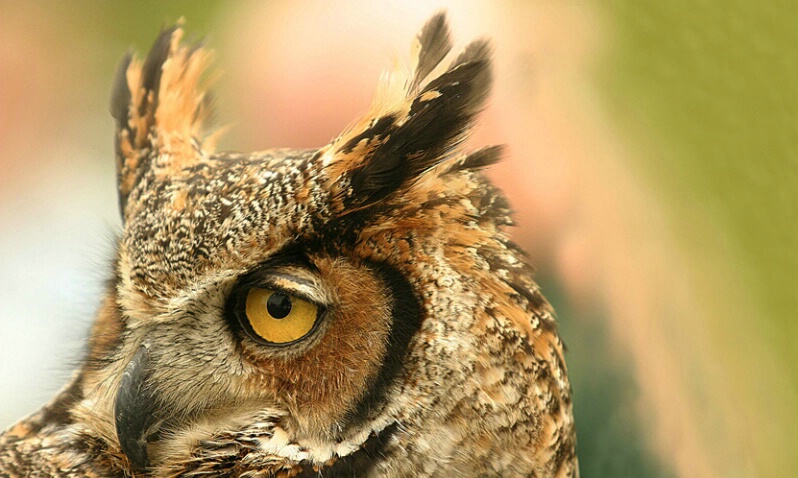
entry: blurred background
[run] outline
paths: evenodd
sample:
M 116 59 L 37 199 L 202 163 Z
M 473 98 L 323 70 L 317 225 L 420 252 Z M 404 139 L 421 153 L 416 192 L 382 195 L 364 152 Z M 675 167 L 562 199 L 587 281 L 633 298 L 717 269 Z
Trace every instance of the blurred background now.
M 480 35 L 493 38 L 497 57 L 495 93 L 471 144 L 508 143 L 508 158 L 489 172 L 517 209 L 518 224 L 510 233 L 533 257 L 543 289 L 557 309 L 574 391 L 582 477 L 703 477 L 798 476 L 798 112 L 798 6 L 792 2 L 704 1 L 437 1 L 263 2 L 18 2 L 0 1 L 0 429 L 38 408 L 65 383 L 78 360 L 108 270 L 119 223 L 113 161 L 113 125 L 106 106 L 117 60 L 131 47 L 144 52 L 163 26 L 185 16 L 188 31 L 206 39 L 223 74 L 214 86 L 219 124 L 231 126 L 220 147 L 242 150 L 322 146 L 365 110 L 381 70 L 409 56 L 409 42 L 428 16 L 445 6 L 459 46 Z

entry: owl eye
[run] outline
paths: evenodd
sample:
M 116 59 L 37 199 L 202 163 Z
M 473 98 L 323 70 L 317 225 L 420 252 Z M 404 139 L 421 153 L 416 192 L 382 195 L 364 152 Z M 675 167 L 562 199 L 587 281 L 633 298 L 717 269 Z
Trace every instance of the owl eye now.
M 240 317 L 243 326 L 252 332 L 259 338 L 270 344 L 282 345 L 294 342 L 305 337 L 313 330 L 319 315 L 318 307 L 313 303 L 282 291 L 263 288 L 251 288 L 247 293 L 244 309 L 245 317 Z

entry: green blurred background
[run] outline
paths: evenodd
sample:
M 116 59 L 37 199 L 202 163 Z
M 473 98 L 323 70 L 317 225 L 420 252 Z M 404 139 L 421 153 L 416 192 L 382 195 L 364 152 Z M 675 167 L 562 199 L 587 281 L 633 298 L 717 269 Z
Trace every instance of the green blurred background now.
M 0 428 L 35 409 L 58 389 L 76 361 L 99 293 L 117 225 L 112 152 L 112 126 L 106 104 L 116 62 L 130 46 L 144 51 L 163 25 L 185 16 L 188 31 L 206 37 L 224 74 L 215 86 L 220 122 L 233 126 L 222 146 L 244 150 L 280 146 L 320 146 L 366 108 L 371 86 L 395 49 L 402 60 L 409 40 L 424 18 L 444 5 L 449 9 L 458 40 L 481 34 L 496 38 L 498 79 L 496 98 L 476 141 L 510 143 L 511 155 L 493 174 L 518 210 L 520 226 L 512 232 L 536 260 L 541 284 L 558 311 L 573 385 L 582 477 L 798 476 L 798 320 L 798 33 L 798 8 L 790 2 L 684 1 L 655 2 L 619 0 L 596 2 L 352 2 L 326 5 L 322 2 L 0 2 L 0 272 L 2 339 L 0 354 Z

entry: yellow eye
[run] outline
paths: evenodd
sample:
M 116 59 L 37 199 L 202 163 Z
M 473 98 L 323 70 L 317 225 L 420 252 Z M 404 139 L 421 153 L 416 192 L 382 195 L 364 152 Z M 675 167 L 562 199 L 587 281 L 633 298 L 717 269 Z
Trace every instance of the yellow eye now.
M 245 308 L 246 316 L 250 326 L 256 335 L 268 342 L 276 344 L 283 344 L 295 341 L 302 338 L 310 332 L 316 322 L 318 314 L 317 306 L 307 301 L 280 291 L 258 288 L 251 288 L 247 294 Z

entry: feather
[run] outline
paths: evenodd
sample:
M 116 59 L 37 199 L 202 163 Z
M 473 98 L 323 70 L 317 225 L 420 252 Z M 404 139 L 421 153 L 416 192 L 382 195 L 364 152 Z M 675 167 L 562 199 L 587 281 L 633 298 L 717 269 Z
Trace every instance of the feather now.
M 416 39 L 414 69 L 403 95 L 384 95 L 379 102 L 380 108 L 374 108 L 361 120 L 320 152 L 329 168 L 334 194 L 338 196 L 340 213 L 346 214 L 378 202 L 443 161 L 457 156 L 475 118 L 483 106 L 490 90 L 492 80 L 489 44 L 483 40 L 472 43 L 455 60 L 445 72 L 423 84 L 429 75 L 451 50 L 449 28 L 444 13 L 439 13 L 427 22 Z M 395 98 L 394 104 L 387 104 L 385 98 Z
M 465 170 L 475 170 L 484 168 L 492 165 L 500 161 L 505 149 L 504 145 L 495 145 L 482 148 L 469 154 L 456 162 L 446 173 Z
M 414 74 L 411 85 L 408 89 L 408 95 L 417 92 L 419 85 L 448 54 L 452 47 L 450 32 L 444 12 L 440 12 L 430 18 L 417 36 L 412 48 Z
M 207 153 L 213 149 L 215 135 L 207 135 L 206 127 L 211 111 L 202 79 L 210 54 L 199 44 L 182 44 L 183 30 L 180 25 L 162 30 L 143 62 L 129 54 L 124 57 L 118 68 L 111 98 L 110 111 L 116 122 L 116 142 L 118 183 L 120 206 L 124 215 L 128 197 L 147 170 L 153 168 L 152 159 L 159 156 L 158 167 L 166 172 L 185 167 L 196 159 L 197 147 Z

